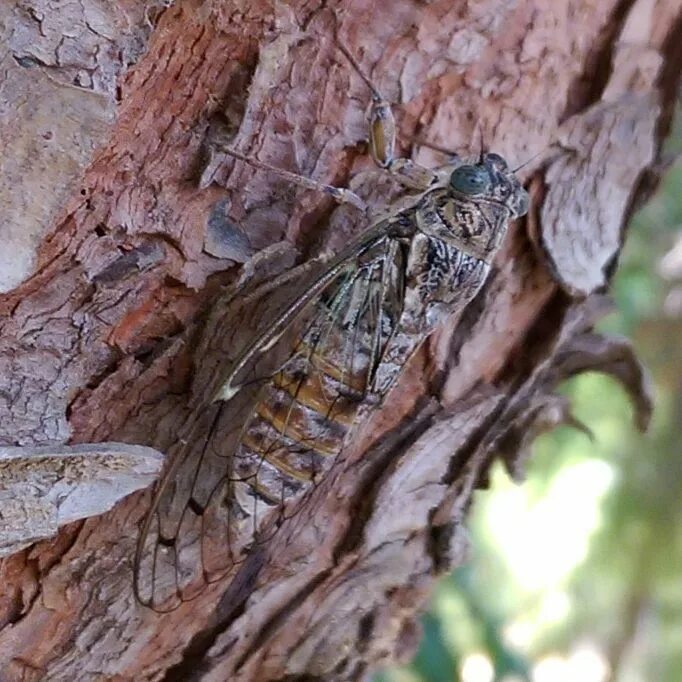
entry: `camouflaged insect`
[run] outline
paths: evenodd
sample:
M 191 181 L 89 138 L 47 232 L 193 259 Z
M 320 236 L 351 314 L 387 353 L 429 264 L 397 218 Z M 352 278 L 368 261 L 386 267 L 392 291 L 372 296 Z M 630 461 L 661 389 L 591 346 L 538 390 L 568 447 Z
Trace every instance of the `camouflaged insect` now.
M 357 416 L 385 396 L 411 355 L 441 321 L 462 311 L 483 285 L 511 220 L 527 213 L 529 198 L 505 160 L 497 154 L 483 154 L 476 164 L 457 161 L 433 171 L 393 156 L 394 128 L 390 107 L 357 66 L 352 56 L 342 49 L 374 94 L 370 120 L 370 152 L 377 163 L 415 192 L 414 199 L 372 225 L 338 256 L 258 289 L 241 301 L 242 316 L 250 301 L 266 301 L 278 290 L 291 289 L 294 294 L 258 314 L 267 324 L 228 358 L 226 370 L 214 378 L 214 404 L 206 413 L 204 428 L 211 434 L 199 452 L 178 454 L 161 485 L 141 535 L 136 558 L 136 593 L 140 602 L 163 612 L 195 596 L 205 584 L 221 576 L 242 560 L 247 549 L 266 534 L 262 519 L 269 518 L 268 528 L 275 528 L 285 515 L 284 504 L 316 484 L 331 466 Z M 361 208 L 363 202 L 350 191 L 320 185 L 226 150 L 231 155 L 285 176 L 307 187 L 316 187 Z M 221 433 L 218 423 L 229 424 Z

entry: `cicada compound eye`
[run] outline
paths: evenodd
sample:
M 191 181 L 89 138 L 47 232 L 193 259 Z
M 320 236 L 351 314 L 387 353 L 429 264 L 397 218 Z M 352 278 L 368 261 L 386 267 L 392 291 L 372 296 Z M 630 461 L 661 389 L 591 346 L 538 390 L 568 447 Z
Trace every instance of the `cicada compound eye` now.
M 471 165 L 463 165 L 455 169 L 450 177 L 450 183 L 453 189 L 463 194 L 472 195 L 484 194 L 490 190 L 491 186 L 491 180 L 489 172 L 483 166 Z

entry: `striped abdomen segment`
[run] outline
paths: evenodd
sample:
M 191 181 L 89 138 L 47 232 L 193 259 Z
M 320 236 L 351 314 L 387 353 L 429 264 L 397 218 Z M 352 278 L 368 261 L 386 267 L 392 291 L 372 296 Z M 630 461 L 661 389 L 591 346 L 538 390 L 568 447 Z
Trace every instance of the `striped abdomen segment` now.
M 340 451 L 345 435 L 366 392 L 368 357 L 357 340 L 367 336 L 363 330 L 345 324 L 343 319 L 328 318 L 328 323 L 310 329 L 289 359 L 264 387 L 244 433 L 233 463 L 233 479 L 247 484 L 251 489 L 250 496 L 267 505 L 277 505 L 301 491 L 310 484 L 320 480 Z M 253 499 L 237 500 L 243 510 L 250 515 Z

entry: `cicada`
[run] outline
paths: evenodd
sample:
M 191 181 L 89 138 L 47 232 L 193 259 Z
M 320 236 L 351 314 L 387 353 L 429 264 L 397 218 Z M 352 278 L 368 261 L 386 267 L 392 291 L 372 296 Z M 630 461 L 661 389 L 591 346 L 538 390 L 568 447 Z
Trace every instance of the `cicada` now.
M 374 161 L 412 191 L 411 199 L 387 211 L 334 258 L 312 262 L 231 302 L 209 325 L 208 345 L 230 336 L 223 369 L 213 367 L 203 371 L 200 383 L 211 385 L 212 401 L 178 450 L 159 487 L 141 534 L 136 555 L 135 589 L 139 601 L 158 610 L 168 610 L 197 595 L 203 586 L 228 572 L 285 517 L 291 502 L 320 481 L 341 451 L 347 434 L 359 418 L 380 403 L 413 353 L 443 319 L 459 314 L 483 286 L 510 221 L 527 213 L 529 197 L 504 159 L 490 152 L 469 163 L 457 159 L 433 171 L 394 155 L 395 131 L 390 106 L 364 74 L 349 52 L 341 49 L 370 88 L 369 149 Z M 317 188 L 364 210 L 364 203 L 351 191 L 327 186 L 245 157 L 232 149 L 226 153 L 304 185 Z M 247 338 L 239 338 L 240 321 L 254 319 L 257 331 Z M 211 355 L 205 345 L 199 355 Z

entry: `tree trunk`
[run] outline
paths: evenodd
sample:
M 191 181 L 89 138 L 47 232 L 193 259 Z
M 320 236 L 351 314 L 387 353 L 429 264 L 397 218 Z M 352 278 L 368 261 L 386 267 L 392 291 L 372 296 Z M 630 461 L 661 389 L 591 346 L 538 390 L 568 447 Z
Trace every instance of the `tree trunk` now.
M 204 317 L 222 290 L 253 270 L 248 258 L 286 239 L 266 253 L 281 267 L 338 248 L 363 226 L 353 209 L 212 151 L 208 141 L 217 137 L 262 161 L 353 190 L 381 206 L 396 190 L 369 162 L 365 146 L 368 90 L 334 45 L 335 31 L 395 107 L 401 152 L 431 166 L 444 162 L 443 155 L 416 142 L 420 139 L 473 157 L 485 146 L 517 165 L 532 159 L 519 172 L 531 194 L 531 212 L 511 228 L 485 287 L 461 318 L 438 330 L 411 361 L 385 403 L 355 429 L 331 472 L 270 541 L 236 571 L 169 615 L 157 615 L 134 601 L 130 566 L 139 525 L 149 504 L 150 492 L 133 494 L 105 515 L 69 524 L 52 538 L 3 559 L 0 611 L 0 680 L 358 680 L 381 665 L 411 656 L 418 638 L 415 622 L 436 576 L 464 561 L 466 510 L 496 456 L 517 473 L 536 431 L 570 420 L 570 407 L 552 391 L 565 376 L 596 368 L 620 378 L 633 395 L 642 427 L 650 411 L 646 379 L 626 341 L 601 337 L 591 327 L 608 308 L 605 291 L 618 259 L 628 218 L 659 180 L 661 143 L 669 128 L 682 64 L 681 7 L 675 0 L 447 1 L 394 0 L 327 4 L 179 0 L 173 3 L 86 0 L 78 3 L 8 2 L 0 11 L 3 39 L 0 130 L 4 147 L 0 196 L 5 252 L 0 257 L 3 317 L 0 325 L 1 443 L 24 446 L 117 441 L 171 450 L 181 424 L 194 416 L 189 384 L 208 360 L 195 354 Z

